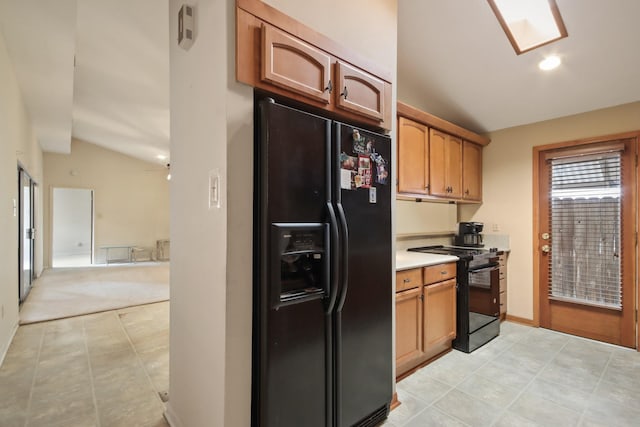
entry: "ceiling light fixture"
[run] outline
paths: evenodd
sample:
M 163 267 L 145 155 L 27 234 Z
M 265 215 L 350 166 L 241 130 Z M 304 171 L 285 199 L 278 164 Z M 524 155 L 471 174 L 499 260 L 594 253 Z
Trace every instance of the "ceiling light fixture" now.
M 162 154 L 158 154 L 157 156 L 156 154 L 156 158 L 160 160 L 166 160 L 167 158 L 167 156 Z
M 561 64 L 561 60 L 558 56 L 554 55 L 547 57 L 538 64 L 539 68 L 542 70 L 547 71 L 552 70 L 556 68 Z
M 514 49 L 518 55 L 560 39 L 568 35 L 555 0 L 487 0 L 506 34 Z

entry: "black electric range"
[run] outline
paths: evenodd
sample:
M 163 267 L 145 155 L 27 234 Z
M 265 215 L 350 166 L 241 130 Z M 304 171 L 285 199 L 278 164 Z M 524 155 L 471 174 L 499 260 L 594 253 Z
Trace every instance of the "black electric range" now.
M 499 308 L 499 288 L 498 251 L 493 249 L 470 248 L 438 245 L 411 248 L 407 251 L 457 256 L 457 296 L 456 305 L 457 313 L 456 338 L 453 342 L 453 348 L 469 353 L 480 347 L 499 335 L 500 331 Z

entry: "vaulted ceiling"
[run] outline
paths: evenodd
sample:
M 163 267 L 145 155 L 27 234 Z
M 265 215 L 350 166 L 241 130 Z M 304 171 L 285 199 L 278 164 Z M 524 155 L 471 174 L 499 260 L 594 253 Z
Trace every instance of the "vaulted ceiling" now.
M 579 113 L 640 100 L 640 35 L 637 20 L 640 15 L 640 0 L 556 0 L 568 32 L 569 37 L 517 56 L 486 0 L 398 0 L 398 98 L 410 104 L 415 104 L 438 116 L 478 132 L 485 132 Z M 560 67 L 547 73 L 538 69 L 538 62 L 549 54 L 557 54 L 563 60 Z
M 522 55 L 517 56 L 485 0 L 398 0 L 398 99 L 477 132 L 485 132 L 640 100 L 640 33 L 637 29 L 640 0 L 556 0 L 570 37 Z M 167 0 L 0 0 L 0 27 L 39 141 L 45 151 L 69 152 L 71 136 L 146 160 L 162 163 L 156 156 L 169 153 L 169 40 Z M 538 70 L 537 63 L 550 53 L 557 53 L 564 61 L 558 69 L 546 73 Z
M 45 151 L 69 153 L 71 136 L 145 160 L 163 163 L 156 155 L 169 155 L 169 43 L 168 2 L 156 0 L 21 0 L 0 0 L 0 25 L 37 137 Z

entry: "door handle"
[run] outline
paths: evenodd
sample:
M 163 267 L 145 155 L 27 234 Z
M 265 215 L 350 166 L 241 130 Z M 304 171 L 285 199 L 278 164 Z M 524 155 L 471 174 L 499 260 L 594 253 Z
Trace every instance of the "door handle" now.
M 551 249 L 549 245 L 543 245 L 541 248 L 542 252 L 546 254 L 547 253 L 549 253 Z

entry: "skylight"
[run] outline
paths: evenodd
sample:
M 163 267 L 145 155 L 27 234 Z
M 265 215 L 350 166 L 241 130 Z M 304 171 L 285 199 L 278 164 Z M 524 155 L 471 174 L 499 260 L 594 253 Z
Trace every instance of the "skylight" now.
M 567 32 L 555 0 L 487 0 L 496 15 L 508 38 L 518 55 L 567 36 Z

